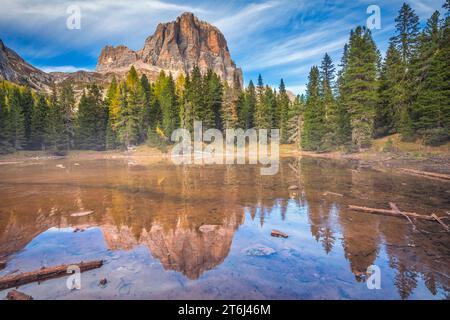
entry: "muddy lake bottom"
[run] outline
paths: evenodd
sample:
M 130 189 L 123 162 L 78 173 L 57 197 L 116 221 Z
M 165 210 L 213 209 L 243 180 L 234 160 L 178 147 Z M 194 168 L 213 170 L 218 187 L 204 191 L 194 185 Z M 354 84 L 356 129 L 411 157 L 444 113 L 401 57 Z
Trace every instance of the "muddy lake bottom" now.
M 406 219 L 350 211 L 348 205 L 389 209 L 389 202 L 395 203 L 401 210 L 443 216 L 450 210 L 450 182 L 358 168 L 348 162 L 309 158 L 284 158 L 277 175 L 262 177 L 258 166 L 244 165 L 176 166 L 166 160 L 148 164 L 123 159 L 111 160 L 49 160 L 7 164 L 0 166 L 0 260 L 6 260 L 6 266 L 0 272 L 0 277 L 57 265 L 102 259 L 105 263 L 101 268 L 81 273 L 81 290 L 67 290 L 66 277 L 20 286 L 19 290 L 38 299 L 448 299 L 450 295 L 450 235 L 437 222 L 415 221 L 416 231 Z M 368 266 L 379 266 L 381 289 L 369 289 L 366 283 Z M 271 237 L 273 229 L 289 234 L 288 238 Z M 0 299 L 4 298 L 9 290 L 0 291 Z M 105 277 L 108 283 L 100 286 L 99 281 Z

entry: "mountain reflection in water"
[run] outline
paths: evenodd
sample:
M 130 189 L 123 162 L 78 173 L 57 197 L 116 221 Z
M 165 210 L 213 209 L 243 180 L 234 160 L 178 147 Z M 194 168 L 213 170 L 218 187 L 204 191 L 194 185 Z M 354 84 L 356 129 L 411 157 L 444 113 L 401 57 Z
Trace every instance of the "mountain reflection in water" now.
M 443 214 L 449 207 L 449 183 L 420 178 L 359 169 L 356 164 L 304 158 L 283 160 L 276 176 L 260 176 L 258 167 L 245 165 L 217 166 L 175 166 L 166 162 L 130 165 L 123 160 L 94 160 L 75 163 L 69 160 L 3 165 L 0 172 L 0 255 L 9 261 L 0 274 L 37 269 L 43 266 L 99 258 L 107 260 L 105 266 L 92 273 L 88 288 L 73 297 L 104 298 L 130 297 L 141 298 L 332 298 L 393 298 L 448 298 L 450 290 L 450 236 L 436 223 L 417 221 L 415 232 L 407 220 L 348 211 L 347 204 L 383 208 L 393 201 L 402 210 L 428 214 Z M 39 298 L 70 298 L 56 278 L 39 285 L 31 284 L 25 287 Z M 380 266 L 382 273 L 382 290 L 368 290 L 364 282 L 364 273 L 372 263 Z M 99 290 L 94 284 L 106 272 L 113 285 Z M 271 238 L 270 232 L 274 228 L 290 234 L 288 239 Z M 252 256 L 253 248 L 271 249 L 268 256 Z M 72 217 L 70 213 L 92 210 L 93 214 L 82 217 Z M 145 279 L 152 279 L 152 286 L 142 286 Z M 288 191 L 290 185 L 298 185 L 298 190 Z M 71 228 L 87 229 L 75 234 Z

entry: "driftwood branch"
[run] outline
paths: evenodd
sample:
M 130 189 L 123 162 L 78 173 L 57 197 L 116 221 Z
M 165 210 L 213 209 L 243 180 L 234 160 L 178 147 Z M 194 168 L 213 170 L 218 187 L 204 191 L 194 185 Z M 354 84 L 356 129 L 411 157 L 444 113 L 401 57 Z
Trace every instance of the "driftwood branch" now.
M 446 174 L 442 174 L 438 173 L 421 171 L 412 169 L 403 168 L 399 169 L 402 170 L 404 172 L 416 175 L 424 176 L 432 178 L 444 179 L 445 180 L 450 180 L 450 175 Z
M 353 205 L 349 205 L 349 209 L 356 211 L 364 212 L 369 213 L 385 215 L 391 216 L 402 217 L 405 215 L 411 218 L 430 221 L 435 221 L 437 220 L 430 215 L 423 215 L 412 212 L 407 212 L 403 211 L 402 214 L 397 213 L 395 210 L 381 209 L 357 206 Z M 449 217 L 440 217 L 441 221 Z
M 449 227 L 435 214 L 433 213 L 431 216 L 440 224 L 447 230 L 445 231 L 449 231 Z
M 322 194 L 325 196 L 331 195 L 334 196 L 343 197 L 343 194 L 333 192 L 327 191 Z
M 12 275 L 6 276 L 0 278 L 0 290 L 2 290 L 34 282 L 39 282 L 68 275 L 67 271 L 69 266 L 75 265 L 79 267 L 81 272 L 82 272 L 101 267 L 104 261 L 100 260 L 98 261 L 82 262 L 75 264 L 68 264 L 46 268 L 34 271 L 21 273 L 16 275 Z
M 416 230 L 416 227 L 413 222 L 409 216 L 400 211 L 396 204 L 392 202 L 389 203 L 392 209 L 392 210 L 401 215 L 405 217 L 410 223 L 413 227 L 414 230 Z

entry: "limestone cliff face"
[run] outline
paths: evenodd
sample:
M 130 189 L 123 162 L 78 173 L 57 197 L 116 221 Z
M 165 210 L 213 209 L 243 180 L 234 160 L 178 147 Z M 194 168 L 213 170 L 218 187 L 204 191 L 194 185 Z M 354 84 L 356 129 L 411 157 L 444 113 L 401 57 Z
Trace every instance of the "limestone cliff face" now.
M 232 61 L 225 37 L 217 28 L 196 18 L 192 13 L 184 13 L 174 21 L 158 25 L 154 34 L 147 38 L 142 49 L 135 52 L 124 46 L 113 47 L 108 46 L 103 49 L 99 58 L 96 71 L 102 73 L 116 72 L 120 74 L 126 72 L 133 65 L 140 71 L 147 74 L 153 79 L 163 70 L 171 72 L 175 75 L 189 72 L 197 65 L 204 74 L 210 68 L 231 85 L 236 82 L 242 85 L 242 72 Z
M 34 67 L 21 58 L 16 52 L 5 46 L 0 38 L 0 81 L 1 79 L 20 84 L 27 85 L 35 89 L 46 89 L 52 82 L 52 77 L 44 72 Z

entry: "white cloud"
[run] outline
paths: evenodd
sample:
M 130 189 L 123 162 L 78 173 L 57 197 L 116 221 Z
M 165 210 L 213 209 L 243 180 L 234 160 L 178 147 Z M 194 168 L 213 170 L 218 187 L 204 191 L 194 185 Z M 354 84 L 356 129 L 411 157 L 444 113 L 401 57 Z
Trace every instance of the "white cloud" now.
M 43 71 L 48 73 L 53 72 L 67 72 L 86 71 L 92 71 L 92 70 L 85 68 L 81 68 L 73 66 L 40 66 L 36 67 Z

